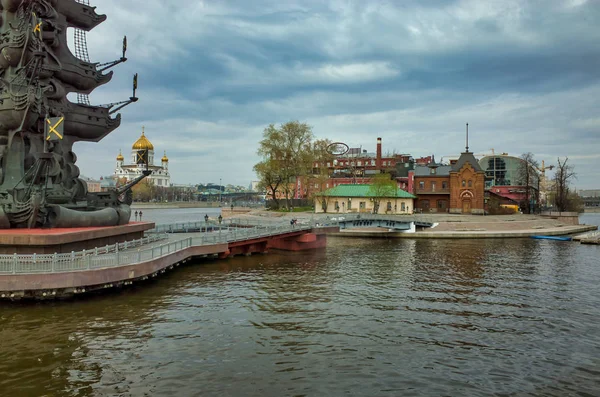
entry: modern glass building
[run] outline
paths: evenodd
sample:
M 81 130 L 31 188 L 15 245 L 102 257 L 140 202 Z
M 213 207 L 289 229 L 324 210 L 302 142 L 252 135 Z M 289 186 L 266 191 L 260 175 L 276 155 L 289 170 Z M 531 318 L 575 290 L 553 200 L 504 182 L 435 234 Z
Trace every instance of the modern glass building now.
M 493 156 L 485 156 L 479 160 L 479 164 L 485 172 L 485 188 L 489 189 L 493 186 L 523 186 L 525 181 L 521 180 L 520 175 L 520 169 L 523 163 L 523 160 L 517 157 L 505 155 L 495 155 Z M 536 175 L 530 182 L 530 186 L 537 187 L 538 181 Z

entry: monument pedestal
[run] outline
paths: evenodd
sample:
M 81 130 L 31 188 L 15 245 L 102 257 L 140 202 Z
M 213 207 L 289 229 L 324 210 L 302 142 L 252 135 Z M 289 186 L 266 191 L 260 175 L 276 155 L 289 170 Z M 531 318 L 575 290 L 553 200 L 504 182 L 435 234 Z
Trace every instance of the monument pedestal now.
M 42 254 L 65 253 L 84 250 L 142 238 L 145 231 L 154 228 L 155 224 L 151 222 L 132 222 L 126 225 L 102 227 L 63 228 L 41 229 L 0 229 L 0 254 Z

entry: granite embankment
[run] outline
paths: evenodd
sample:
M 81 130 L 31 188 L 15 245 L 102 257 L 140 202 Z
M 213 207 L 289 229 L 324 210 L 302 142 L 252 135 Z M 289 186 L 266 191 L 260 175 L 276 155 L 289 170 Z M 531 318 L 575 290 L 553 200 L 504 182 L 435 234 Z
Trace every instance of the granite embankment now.
M 420 220 L 436 224 L 434 228 L 420 230 L 415 233 L 402 233 L 374 228 L 351 229 L 341 231 L 334 235 L 341 236 L 419 238 L 499 238 L 526 237 L 534 235 L 541 235 L 556 236 L 582 233 L 599 228 L 594 225 L 570 225 L 557 219 L 533 215 L 508 215 L 486 216 L 442 214 L 413 215 Z M 280 222 L 295 218 L 300 222 L 308 222 L 313 221 L 324 223 L 332 218 L 341 216 L 336 214 L 286 213 L 252 209 L 242 210 L 233 214 L 228 210 L 223 209 L 224 218 L 235 217 L 258 220 L 263 223 Z M 397 217 L 402 220 L 402 215 Z

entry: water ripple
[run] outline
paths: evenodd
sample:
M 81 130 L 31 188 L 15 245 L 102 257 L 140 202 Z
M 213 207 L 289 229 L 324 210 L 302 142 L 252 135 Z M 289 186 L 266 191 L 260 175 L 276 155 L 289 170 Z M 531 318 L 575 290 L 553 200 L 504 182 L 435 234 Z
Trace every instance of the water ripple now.
M 375 240 L 331 238 L 325 251 L 302 253 L 272 252 L 268 255 L 198 262 L 156 280 L 118 294 L 47 305 L 10 305 L 0 308 L 0 395 L 39 396 L 249 395 L 304 395 L 435 396 L 439 395 L 498 396 L 537 396 L 598 395 L 600 388 L 600 292 L 600 270 L 597 247 L 528 240 Z

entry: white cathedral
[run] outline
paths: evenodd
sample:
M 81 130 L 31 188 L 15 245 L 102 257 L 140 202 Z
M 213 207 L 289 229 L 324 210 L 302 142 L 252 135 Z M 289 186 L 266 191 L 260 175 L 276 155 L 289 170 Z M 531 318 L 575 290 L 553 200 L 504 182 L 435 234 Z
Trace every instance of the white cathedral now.
M 171 187 L 170 176 L 168 169 L 168 159 L 165 152 L 161 160 L 161 166 L 154 166 L 154 146 L 146 137 L 144 131 L 144 127 L 142 127 L 142 132 L 140 138 L 133 144 L 131 154 L 131 164 L 124 164 L 124 157 L 121 152 L 116 158 L 116 168 L 114 174 L 116 179 L 126 178 L 127 182 L 134 179 L 142 174 L 142 171 L 146 169 L 146 165 L 145 158 L 147 158 L 147 168 L 153 171 L 146 179 L 150 181 L 156 186 L 163 187 Z

